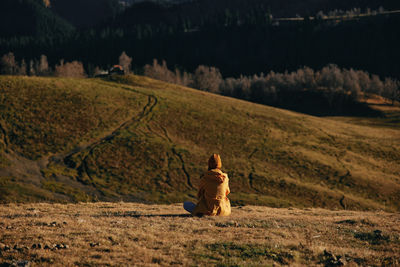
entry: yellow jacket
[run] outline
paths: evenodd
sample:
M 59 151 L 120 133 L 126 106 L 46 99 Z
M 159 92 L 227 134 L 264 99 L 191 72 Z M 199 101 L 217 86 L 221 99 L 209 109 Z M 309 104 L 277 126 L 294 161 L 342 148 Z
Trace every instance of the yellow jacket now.
M 229 185 L 229 180 L 228 175 L 224 173 L 219 169 L 212 169 L 206 172 L 202 177 L 200 183 L 198 194 L 198 202 L 192 214 L 196 216 L 202 215 L 217 216 L 227 216 L 231 214 L 231 207 L 230 202 L 227 196 L 230 192 Z

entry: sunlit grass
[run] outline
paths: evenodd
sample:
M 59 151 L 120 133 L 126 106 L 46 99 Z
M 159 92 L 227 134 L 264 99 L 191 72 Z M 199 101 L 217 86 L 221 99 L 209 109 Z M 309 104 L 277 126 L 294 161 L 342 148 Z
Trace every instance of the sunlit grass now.
M 206 168 L 206 160 L 212 152 L 221 154 L 224 169 L 229 175 L 233 204 L 253 204 L 277 207 L 324 207 L 332 209 L 382 209 L 390 211 L 400 210 L 400 129 L 392 123 L 370 120 L 368 124 L 337 118 L 319 118 L 190 89 L 138 76 L 115 76 L 107 80 L 99 79 L 69 79 L 0 77 L 1 89 L 7 97 L 1 98 L 2 124 L 6 128 L 8 148 L 34 160 L 49 157 L 49 162 L 40 166 L 41 183 L 32 185 L 37 191 L 44 190 L 52 192 L 47 198 L 50 202 L 56 199 L 83 200 L 118 200 L 166 203 L 195 199 L 196 190 L 200 175 Z
M 0 205 L 0 264 L 26 261 L 35 266 L 64 265 L 91 266 L 159 265 L 202 266 L 274 266 L 278 265 L 303 266 L 328 266 L 345 264 L 351 266 L 377 266 L 384 265 L 395 266 L 400 263 L 400 241 L 399 214 L 383 212 L 331 211 L 320 209 L 271 208 L 255 206 L 234 207 L 230 217 L 209 217 L 197 218 L 188 216 L 180 205 L 146 205 L 120 202 L 116 203 L 98 203 L 87 204 L 16 204 Z

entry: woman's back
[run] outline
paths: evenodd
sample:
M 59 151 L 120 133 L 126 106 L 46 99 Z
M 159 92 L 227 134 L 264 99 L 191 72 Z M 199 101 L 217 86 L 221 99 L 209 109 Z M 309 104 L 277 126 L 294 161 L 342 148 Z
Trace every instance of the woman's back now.
M 198 202 L 192 213 L 194 215 L 227 216 L 231 214 L 231 207 L 230 202 L 227 196 L 230 192 L 229 185 L 229 179 L 227 174 L 221 171 L 222 163 L 220 158 L 218 154 L 213 154 L 208 161 L 209 169 L 201 178 L 198 194 Z
M 215 169 L 206 172 L 201 179 L 199 191 L 203 188 L 205 197 L 209 199 L 222 199 L 226 197 L 226 191 L 229 190 L 229 179 L 226 174 L 221 171 L 222 170 Z
M 188 201 L 183 203 L 184 209 L 196 216 L 208 215 L 211 216 L 227 216 L 231 214 L 231 207 L 230 202 L 227 196 L 230 192 L 228 175 L 221 170 L 222 164 L 219 154 L 213 154 L 208 161 L 208 171 L 204 173 L 201 177 L 198 193 L 198 200 L 197 204 Z

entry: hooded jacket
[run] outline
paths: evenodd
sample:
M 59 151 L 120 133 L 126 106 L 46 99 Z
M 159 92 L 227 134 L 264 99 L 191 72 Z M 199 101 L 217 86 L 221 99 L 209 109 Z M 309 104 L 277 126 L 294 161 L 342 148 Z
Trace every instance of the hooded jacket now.
M 229 179 L 227 174 L 222 172 L 220 168 L 222 167 L 221 160 L 218 154 L 214 154 L 209 161 L 209 169 L 201 178 L 198 194 L 198 202 L 192 214 L 196 216 L 202 215 L 217 216 L 227 216 L 231 214 L 231 207 L 230 202 L 227 196 L 230 192 L 229 185 Z

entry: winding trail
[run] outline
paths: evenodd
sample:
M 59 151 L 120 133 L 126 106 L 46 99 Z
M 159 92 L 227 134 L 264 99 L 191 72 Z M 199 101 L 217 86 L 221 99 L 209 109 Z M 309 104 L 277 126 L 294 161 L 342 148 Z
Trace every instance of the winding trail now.
M 259 192 L 259 190 L 255 188 L 253 183 L 254 179 L 254 175 L 255 169 L 254 164 L 251 163 L 251 169 L 250 174 L 249 172 L 248 178 L 249 184 L 251 189 L 256 190 L 254 191 Z M 258 150 L 256 147 L 248 157 L 249 161 L 251 162 L 251 160 L 253 156 Z
M 169 136 L 167 130 L 162 126 L 158 124 L 157 126 L 162 130 L 163 134 L 161 134 L 153 130 L 150 126 L 151 125 L 147 125 L 147 129 L 152 133 L 158 136 L 173 145 L 171 151 L 173 156 L 179 161 L 181 165 L 181 169 L 186 178 L 186 182 L 187 186 L 190 190 L 195 189 L 191 181 L 191 177 L 189 173 L 186 168 L 185 162 L 181 153 L 180 153 L 176 150 L 176 146 L 172 140 Z M 169 172 L 167 175 L 169 176 Z
M 351 177 L 351 173 L 349 168 L 347 167 L 346 166 L 341 159 L 346 153 L 346 150 L 342 151 L 342 153 L 335 153 L 335 157 L 337 161 L 342 167 L 346 172 L 347 173 L 339 177 L 339 184 L 343 184 L 343 180 L 349 178 L 347 177 Z M 332 135 L 326 132 L 322 129 L 319 129 L 319 131 L 320 131 L 327 136 L 335 143 L 336 143 L 336 138 Z M 346 209 L 346 204 L 344 203 L 345 197 L 344 193 L 339 201 L 340 206 L 344 209 Z
M 11 158 L 13 166 L 17 167 L 22 170 L 21 175 L 32 177 L 32 182 L 41 187 L 42 181 L 47 179 L 43 171 L 47 168 L 50 168 L 52 163 L 57 163 L 78 171 L 78 181 L 72 180 L 70 181 L 76 188 L 80 183 L 83 190 L 84 187 L 88 193 L 90 192 L 96 195 L 104 195 L 101 191 L 97 189 L 94 183 L 92 183 L 93 179 L 89 165 L 89 159 L 94 153 L 97 147 L 111 142 L 123 131 L 134 126 L 138 126 L 140 122 L 146 121 L 151 122 L 155 107 L 158 105 L 159 100 L 156 96 L 150 93 L 140 91 L 128 86 L 120 85 L 119 88 L 138 94 L 143 95 L 147 97 L 147 102 L 139 113 L 122 122 L 112 129 L 104 132 L 96 138 L 79 144 L 69 151 L 55 154 L 43 157 L 37 160 L 30 160 L 11 151 L 9 147 L 9 142 L 6 130 L 0 120 L 0 143 L 4 143 L 6 158 Z M 185 178 L 188 189 L 193 190 L 194 188 L 182 154 L 181 154 L 172 140 L 169 136 L 166 129 L 160 125 L 161 131 L 152 129 L 150 124 L 146 123 L 147 129 L 153 134 L 159 136 L 172 145 L 169 153 L 171 156 L 171 160 L 175 159 L 181 167 L 180 168 Z M 66 181 L 72 179 L 57 173 L 54 178 L 61 181 Z M 84 182 L 79 179 L 85 177 L 89 178 L 89 182 Z M 167 172 L 167 180 L 170 180 L 168 170 Z M 100 83 L 108 83 L 104 81 L 97 81 Z M 2 172 L 7 172 L 7 170 L 2 170 Z
M 85 150 L 88 150 L 88 153 L 91 153 L 94 149 L 94 148 L 103 143 L 112 141 L 119 133 L 120 131 L 125 129 L 129 127 L 133 124 L 140 121 L 150 113 L 151 113 L 153 109 L 157 104 L 158 101 L 156 97 L 149 95 L 148 98 L 148 102 L 138 116 L 135 116 L 123 122 L 118 126 L 111 131 L 111 133 L 108 133 L 104 136 L 90 143 L 83 146 L 78 147 L 68 153 L 63 155 L 64 159 L 68 158 Z
M 188 186 L 192 189 L 194 189 L 193 185 L 192 185 L 190 176 L 186 169 L 185 164 L 185 163 L 181 154 L 176 151 L 175 146 L 172 149 L 172 151 L 176 157 L 180 160 L 182 166 L 182 170 L 186 177 L 186 179 Z
M 155 96 L 151 95 L 147 95 L 148 101 L 139 115 L 133 117 L 126 121 L 122 123 L 109 134 L 87 145 L 74 150 L 67 154 L 63 159 L 64 163 L 70 167 L 75 168 L 80 172 L 80 174 L 84 173 L 92 180 L 93 180 L 88 170 L 87 161 L 89 156 L 92 155 L 96 147 L 105 143 L 111 142 L 121 131 L 130 127 L 134 124 L 142 121 L 146 117 L 153 112 L 154 107 L 158 104 L 158 100 Z M 74 166 L 75 164 L 71 158 L 75 155 L 83 152 L 86 151 L 84 156 L 79 166 Z
M 132 88 L 120 87 L 123 89 L 127 90 L 147 96 L 147 102 L 140 113 L 124 121 L 112 129 L 103 133 L 101 137 L 95 139 L 84 144 L 79 145 L 68 152 L 58 153 L 49 156 L 45 156 L 37 160 L 31 160 L 21 155 L 10 149 L 10 144 L 8 138 L 7 131 L 0 120 L 0 143 L 3 143 L 5 147 L 4 151 L 4 155 L 7 160 L 9 160 L 12 166 L 0 169 L 0 175 L 8 176 L 16 172 L 22 177 L 29 179 L 29 182 L 40 188 L 42 181 L 47 179 L 44 175 L 43 170 L 50 167 L 51 163 L 65 164 L 67 167 L 78 170 L 79 177 L 80 175 L 85 174 L 93 181 L 88 168 L 88 157 L 93 154 L 93 152 L 97 146 L 112 141 L 121 131 L 130 127 L 134 124 L 142 121 L 152 113 L 154 108 L 158 104 L 158 99 L 153 95 L 143 93 Z M 97 190 L 93 184 L 86 184 L 73 180 L 69 181 L 76 187 L 80 187 L 87 192 L 95 193 L 98 195 L 102 195 L 101 191 Z M 72 157 L 80 153 L 84 153 L 81 161 L 77 167 Z M 56 180 L 68 180 L 69 178 L 62 175 L 56 175 Z M 60 196 L 58 196 L 65 199 L 65 196 Z
M 147 128 L 147 129 L 154 134 L 165 140 L 171 144 L 172 144 L 172 148 L 171 151 L 177 160 L 180 162 L 182 171 L 186 178 L 186 182 L 188 187 L 190 190 L 195 189 L 191 181 L 191 177 L 189 173 L 186 168 L 185 162 L 183 158 L 182 154 L 177 151 L 176 146 L 172 140 L 169 136 L 167 131 L 163 126 L 159 125 L 158 125 L 161 129 L 163 132 L 163 134 L 160 134 L 155 131 L 151 128 L 149 124 L 148 123 Z M 155 96 L 151 95 L 148 95 L 149 99 L 148 103 L 145 107 L 138 121 L 140 121 L 145 117 L 149 115 L 154 112 L 153 111 L 154 107 L 158 104 L 158 100 Z M 132 88 L 122 87 L 126 90 L 133 91 L 137 93 L 144 94 Z M 153 97 L 155 101 L 153 105 L 150 105 L 151 101 L 150 100 L 151 97 Z M 171 179 L 170 178 L 168 172 L 167 174 L 167 180 Z M 150 106 L 150 107 L 147 113 L 146 111 L 148 106 Z
M 190 189 L 195 189 L 191 181 L 191 178 L 189 173 L 186 169 L 185 163 L 182 155 L 176 150 L 176 146 L 174 145 L 172 149 L 172 151 L 176 158 L 181 162 L 181 166 L 182 170 L 186 177 L 187 184 Z M 164 138 L 168 140 L 168 142 L 172 143 L 173 145 L 173 142 L 169 136 L 167 131 L 164 127 L 160 125 L 160 127 L 162 130 L 164 134 Z
M 9 144 L 8 146 L 7 134 L 2 122 L 0 120 L 0 131 L 2 135 L 2 143 L 4 143 L 6 149 L 8 149 Z

